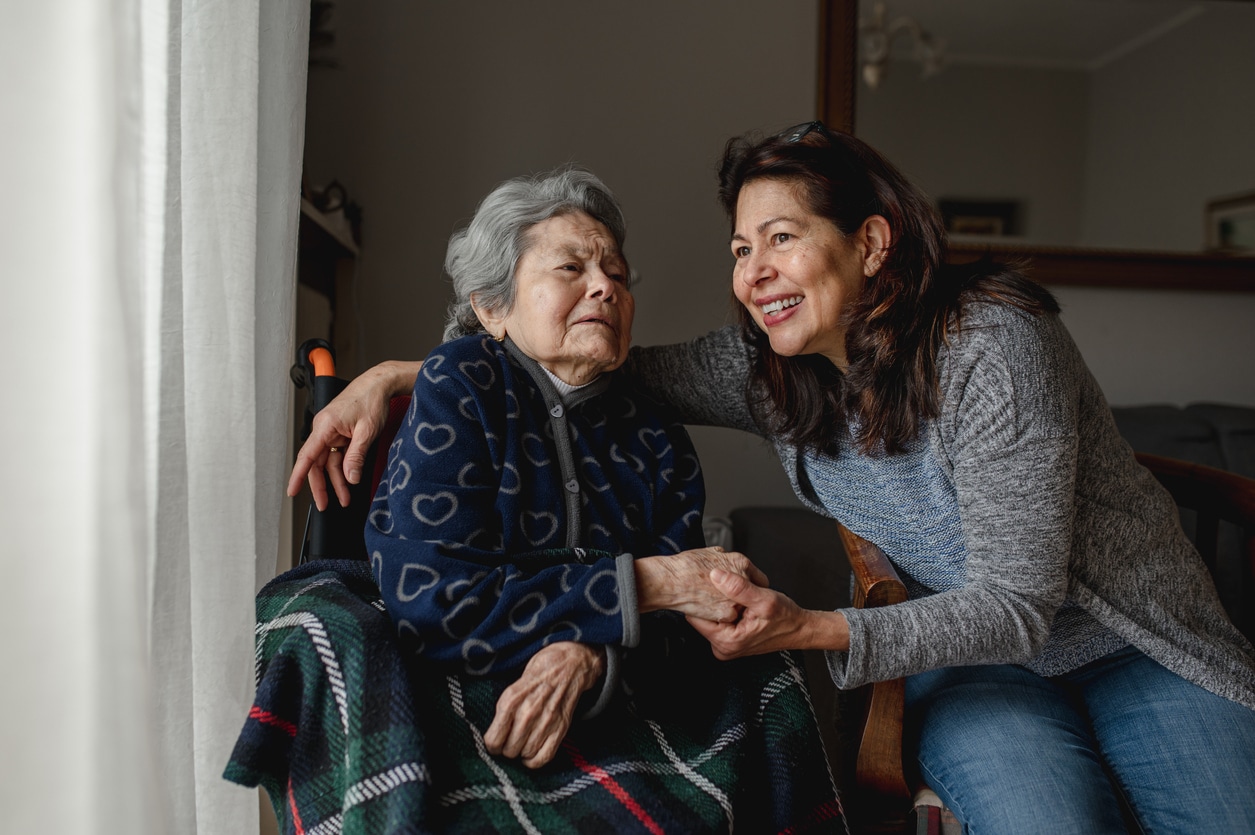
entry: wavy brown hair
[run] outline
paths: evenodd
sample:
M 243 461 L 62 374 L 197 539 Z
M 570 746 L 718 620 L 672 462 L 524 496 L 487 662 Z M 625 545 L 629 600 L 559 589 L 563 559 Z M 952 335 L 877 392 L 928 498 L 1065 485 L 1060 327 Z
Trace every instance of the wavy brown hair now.
M 988 258 L 962 266 L 946 264 L 947 239 L 940 219 L 930 200 L 870 145 L 848 134 L 819 127 L 795 141 L 777 136 L 764 139 L 734 138 L 727 145 L 719 169 L 719 198 L 735 228 L 737 199 L 743 187 L 754 180 L 773 179 L 797 184 L 810 212 L 832 222 L 843 236 L 853 235 L 872 214 L 887 219 L 892 240 L 879 271 L 866 281 L 861 296 L 842 313 L 847 327 L 846 349 L 849 366 L 844 373 L 823 355 L 779 356 L 745 307 L 738 305 L 744 337 L 756 349 L 747 392 L 766 425 L 795 446 L 835 455 L 849 424 L 855 426 L 854 443 L 863 454 L 900 453 L 919 435 L 924 421 L 938 416 L 940 401 L 937 356 L 949 335 L 961 328 L 964 308 L 976 300 L 1007 304 L 1035 315 L 1058 312 L 1057 302 L 1047 290 L 1023 276 L 1020 263 L 999 264 Z

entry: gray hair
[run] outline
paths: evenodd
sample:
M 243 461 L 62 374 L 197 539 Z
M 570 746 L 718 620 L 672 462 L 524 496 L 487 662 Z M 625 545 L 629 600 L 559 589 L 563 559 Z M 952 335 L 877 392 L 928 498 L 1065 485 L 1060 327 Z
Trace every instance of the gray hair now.
M 453 283 L 454 299 L 448 309 L 443 337 L 444 341 L 485 331 L 470 304 L 473 295 L 484 308 L 509 313 L 515 301 L 515 270 L 520 259 L 530 244 L 527 235 L 532 227 L 558 215 L 582 212 L 605 225 L 621 250 L 626 234 L 626 225 L 621 208 L 610 190 L 591 172 L 575 166 L 565 166 L 544 174 L 514 178 L 501 183 L 481 202 L 467 227 L 454 233 L 449 240 L 444 268 Z

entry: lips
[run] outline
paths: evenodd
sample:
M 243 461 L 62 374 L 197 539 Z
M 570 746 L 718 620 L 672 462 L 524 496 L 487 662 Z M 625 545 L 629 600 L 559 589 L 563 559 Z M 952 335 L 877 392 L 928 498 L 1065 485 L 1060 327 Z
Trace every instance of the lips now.
M 609 328 L 616 333 L 618 332 L 618 319 L 617 312 L 604 308 L 600 308 L 594 312 L 585 315 L 576 320 L 575 325 L 586 324 L 601 325 Z
M 764 325 L 771 325 L 788 317 L 790 311 L 797 307 L 805 298 L 801 295 L 780 295 L 758 300 L 754 303 L 762 310 Z

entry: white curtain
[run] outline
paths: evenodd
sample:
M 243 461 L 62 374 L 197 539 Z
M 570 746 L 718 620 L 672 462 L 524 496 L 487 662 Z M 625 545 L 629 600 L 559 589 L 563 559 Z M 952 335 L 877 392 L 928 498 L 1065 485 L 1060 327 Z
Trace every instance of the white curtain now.
M 221 773 L 249 706 L 253 687 L 252 594 L 276 567 L 286 431 L 309 6 L 296 0 L 43 0 L 6 6 L 0 36 L 0 256 L 0 362 L 6 370 L 0 427 L 5 465 L 0 485 L 0 540 L 5 566 L 0 596 L 0 833 L 247 833 L 258 831 L 257 794 L 222 781 Z

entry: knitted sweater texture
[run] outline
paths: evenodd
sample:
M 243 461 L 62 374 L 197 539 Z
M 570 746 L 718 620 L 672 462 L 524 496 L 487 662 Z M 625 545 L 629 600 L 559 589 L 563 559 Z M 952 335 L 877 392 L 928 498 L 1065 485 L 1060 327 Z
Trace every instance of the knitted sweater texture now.
M 850 651 L 828 653 L 833 680 L 843 689 L 950 665 L 1009 663 L 1026 664 L 1044 648 L 1056 613 L 1068 598 L 1103 625 L 1174 672 L 1212 692 L 1255 709 L 1255 650 L 1226 618 L 1207 569 L 1181 529 L 1174 500 L 1138 462 L 1117 429 L 1105 399 L 1057 315 L 1032 316 L 1005 305 L 976 302 L 965 309 L 962 325 L 939 354 L 940 415 L 927 426 L 928 443 L 956 490 L 967 555 L 963 585 L 927 597 L 879 609 L 842 610 L 850 629 Z M 685 344 L 635 350 L 627 368 L 653 395 L 678 409 L 684 422 L 739 428 L 771 440 L 799 499 L 814 511 L 833 517 L 808 483 L 799 450 L 773 435 L 755 415 L 746 394 L 751 349 L 733 326 Z
M 703 480 L 687 432 L 615 374 L 608 374 L 562 399 L 540 366 L 513 347 L 479 334 L 445 343 L 428 356 L 417 380 L 410 409 L 390 451 L 387 471 L 372 505 L 365 534 L 373 572 L 402 641 L 425 657 L 457 664 L 473 675 L 517 670 L 542 647 L 558 639 L 629 648 L 640 640 L 633 557 L 673 553 L 702 545 Z

